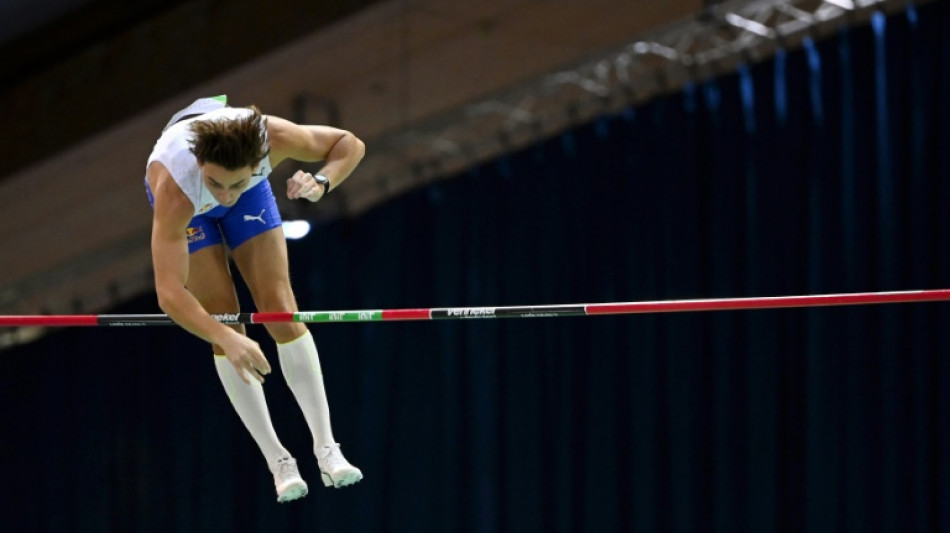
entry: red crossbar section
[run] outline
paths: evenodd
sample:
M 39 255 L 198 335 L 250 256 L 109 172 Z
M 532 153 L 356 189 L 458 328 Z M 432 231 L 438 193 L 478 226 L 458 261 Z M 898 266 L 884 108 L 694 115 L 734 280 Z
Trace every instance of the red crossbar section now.
M 98 326 L 97 315 L 22 315 L 20 316 L 8 316 L 2 317 L 2 326 L 46 326 L 52 324 L 64 326 Z
M 942 290 L 888 292 L 874 293 L 856 293 L 798 296 L 734 298 L 710 299 L 597 304 L 590 304 L 585 307 L 588 315 L 702 311 L 767 309 L 782 308 L 836 306 L 845 305 L 901 303 L 950 300 L 950 289 Z
M 431 309 L 392 309 L 390 310 L 382 310 L 382 318 L 384 321 L 389 320 L 427 320 L 431 318 Z
M 275 323 L 281 323 L 294 322 L 294 313 L 290 312 L 257 312 L 252 314 L 252 322 L 256 324 Z

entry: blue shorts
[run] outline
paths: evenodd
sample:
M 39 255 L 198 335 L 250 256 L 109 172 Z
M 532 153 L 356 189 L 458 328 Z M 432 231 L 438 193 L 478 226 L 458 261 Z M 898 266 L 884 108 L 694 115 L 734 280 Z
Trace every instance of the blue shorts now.
M 220 205 L 200 215 L 195 216 L 190 222 L 186 231 L 188 242 L 189 253 L 193 253 L 208 246 L 224 243 L 233 250 L 251 238 L 281 225 L 282 221 L 277 206 L 269 181 L 265 179 L 251 188 L 243 192 L 234 206 L 228 207 Z M 154 198 L 146 180 L 146 190 L 150 204 L 154 205 Z

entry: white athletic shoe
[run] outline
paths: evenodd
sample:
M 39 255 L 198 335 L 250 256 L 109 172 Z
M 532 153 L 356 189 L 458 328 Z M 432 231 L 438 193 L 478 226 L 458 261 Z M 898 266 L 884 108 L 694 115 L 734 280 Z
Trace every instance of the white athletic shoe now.
M 287 502 L 301 498 L 307 495 L 308 491 L 308 487 L 305 481 L 300 476 L 295 459 L 289 457 L 278 460 L 275 469 L 274 478 L 277 495 L 277 501 L 281 503 Z
M 338 442 L 322 447 L 317 450 L 316 454 L 324 485 L 328 487 L 332 486 L 338 488 L 350 485 L 360 481 L 363 477 L 362 472 L 347 461 L 342 454 Z

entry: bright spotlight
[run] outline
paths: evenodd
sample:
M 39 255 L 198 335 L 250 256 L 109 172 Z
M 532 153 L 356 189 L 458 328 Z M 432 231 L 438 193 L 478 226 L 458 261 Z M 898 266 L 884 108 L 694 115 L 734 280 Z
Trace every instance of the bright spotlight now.
M 303 238 L 310 232 L 311 226 L 309 222 L 305 220 L 282 221 L 283 231 L 287 240 L 295 240 Z

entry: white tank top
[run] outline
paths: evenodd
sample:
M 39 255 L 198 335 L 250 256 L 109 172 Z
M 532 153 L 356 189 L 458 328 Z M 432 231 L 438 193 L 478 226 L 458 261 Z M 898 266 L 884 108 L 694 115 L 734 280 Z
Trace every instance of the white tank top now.
M 203 183 L 195 155 L 191 152 L 189 141 L 191 137 L 190 124 L 196 120 L 213 120 L 238 118 L 253 113 L 248 108 L 240 108 L 222 107 L 199 116 L 178 122 L 166 128 L 156 143 L 146 165 L 156 161 L 161 162 L 170 173 L 172 177 L 194 206 L 196 215 L 204 213 L 220 205 Z M 269 157 L 265 157 L 252 175 L 248 189 L 267 179 L 272 171 Z

